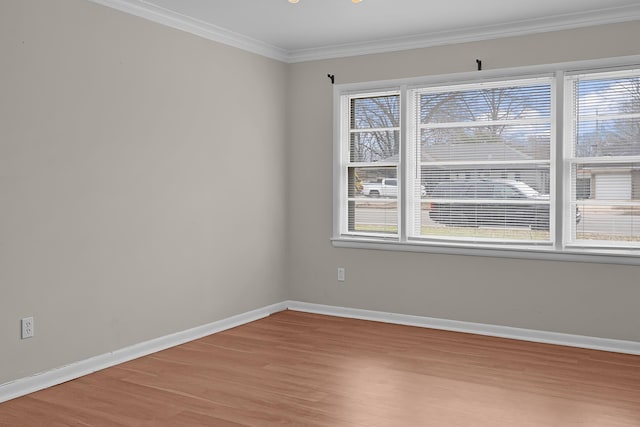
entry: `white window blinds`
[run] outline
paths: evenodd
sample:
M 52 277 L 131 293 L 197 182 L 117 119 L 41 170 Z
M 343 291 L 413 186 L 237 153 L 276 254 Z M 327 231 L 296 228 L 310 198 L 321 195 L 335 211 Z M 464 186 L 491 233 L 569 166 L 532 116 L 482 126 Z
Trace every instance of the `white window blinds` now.
M 348 97 L 344 98 L 348 114 L 343 125 L 347 130 L 348 140 L 347 152 L 343 153 L 344 160 L 342 173 L 346 176 L 346 203 L 344 215 L 343 234 L 369 235 L 392 238 L 398 235 L 399 214 L 398 199 L 398 170 L 400 146 L 400 97 L 397 92 Z
M 570 209 L 581 212 L 582 220 L 578 223 L 572 223 L 568 231 L 568 244 L 576 246 L 633 247 L 640 246 L 640 69 L 614 72 L 581 74 L 566 77 L 566 101 L 568 128 L 566 138 L 568 143 L 566 149 L 570 167 L 567 172 L 570 185 Z
M 553 217 L 550 210 L 552 130 L 552 78 L 530 79 L 418 89 L 411 92 L 414 122 L 410 135 L 413 141 L 410 158 L 412 194 L 417 199 L 411 204 L 413 224 L 411 237 L 418 239 L 503 243 L 526 242 L 530 244 L 549 244 L 553 238 L 550 232 Z

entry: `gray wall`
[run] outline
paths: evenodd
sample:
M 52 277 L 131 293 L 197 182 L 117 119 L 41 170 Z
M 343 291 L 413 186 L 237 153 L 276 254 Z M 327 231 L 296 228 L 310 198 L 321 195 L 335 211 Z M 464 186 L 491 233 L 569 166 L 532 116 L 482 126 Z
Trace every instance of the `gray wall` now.
M 285 189 L 285 137 L 286 65 L 131 16 L 82 0 L 1 0 L 0 5 L 0 383 L 285 300 L 284 270 L 286 206 Z M 36 337 L 21 342 L 19 318 L 34 314 Z M 266 183 L 270 191 L 253 191 Z
M 330 242 L 332 223 L 332 88 L 326 77 L 327 73 L 335 74 L 337 84 L 471 71 L 476 69 L 475 58 L 481 58 L 485 69 L 501 68 L 640 54 L 640 21 L 623 24 L 401 52 L 295 64 L 291 68 L 289 111 L 290 222 L 289 227 L 289 297 L 294 300 L 383 311 L 609 338 L 640 341 L 640 310 L 636 309 L 640 298 L 639 267 L 596 264 L 504 259 L 333 248 Z M 335 269 L 340 266 L 346 268 L 346 284 L 337 284 Z

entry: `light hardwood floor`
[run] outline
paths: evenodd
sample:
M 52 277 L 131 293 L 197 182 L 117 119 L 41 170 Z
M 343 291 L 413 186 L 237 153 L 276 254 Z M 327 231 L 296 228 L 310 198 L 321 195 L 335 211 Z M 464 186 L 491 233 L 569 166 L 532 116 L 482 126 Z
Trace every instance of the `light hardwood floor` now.
M 58 386 L 0 404 L 0 426 L 261 426 L 280 425 L 303 426 L 431 426 L 439 427 L 628 426 L 640 427 L 640 356 L 626 355 L 372 322 L 285 311 L 255 322 L 135 360 Z

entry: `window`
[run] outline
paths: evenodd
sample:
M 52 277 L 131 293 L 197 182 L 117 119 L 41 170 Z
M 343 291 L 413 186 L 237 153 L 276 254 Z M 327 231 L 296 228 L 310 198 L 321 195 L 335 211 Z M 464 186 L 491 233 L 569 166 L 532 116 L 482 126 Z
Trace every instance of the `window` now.
M 568 151 L 567 155 L 570 190 L 570 205 L 568 211 L 581 211 L 582 221 L 571 225 L 567 242 L 569 246 L 640 247 L 640 71 L 618 71 L 616 72 L 581 74 L 566 77 L 567 92 L 568 130 L 566 138 Z M 587 183 L 590 187 L 585 189 Z
M 361 235 L 398 236 L 398 186 L 397 182 L 400 144 L 400 95 L 396 92 L 360 96 L 344 97 L 345 107 L 348 111 L 347 128 L 345 132 L 346 163 L 344 171 L 346 178 L 343 183 L 346 188 L 347 212 L 344 216 L 344 231 Z
M 510 77 L 489 75 L 486 80 L 469 81 L 470 75 L 462 75 L 459 83 L 451 83 L 455 78 L 448 75 L 446 84 L 439 84 L 437 78 L 423 82 L 410 81 L 375 91 L 350 91 L 348 85 L 336 89 L 336 126 L 334 241 L 397 244 L 413 248 L 459 248 L 477 250 L 540 252 L 569 254 L 640 255 L 640 70 L 618 69 L 614 71 L 572 71 L 560 70 L 530 77 L 521 74 Z
M 525 80 L 427 88 L 410 91 L 409 95 L 413 100 L 412 140 L 407 144 L 410 153 L 409 162 L 415 169 L 413 186 L 425 186 L 425 194 L 413 204 L 415 220 L 409 237 L 416 238 L 496 243 L 521 241 L 531 243 L 551 243 L 549 183 L 552 141 L 551 114 L 552 82 L 551 78 Z

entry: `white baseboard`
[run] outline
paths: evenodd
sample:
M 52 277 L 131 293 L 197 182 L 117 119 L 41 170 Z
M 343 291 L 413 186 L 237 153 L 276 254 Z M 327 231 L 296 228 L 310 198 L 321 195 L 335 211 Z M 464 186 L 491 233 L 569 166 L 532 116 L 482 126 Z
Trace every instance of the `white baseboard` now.
M 450 320 L 426 317 L 349 308 L 293 301 L 287 301 L 286 305 L 289 310 L 343 317 L 428 328 L 468 333 L 542 343 L 552 344 L 598 350 L 635 355 L 640 355 L 640 342 L 609 339 L 545 331 Z
M 0 385 L 0 403 L 77 378 L 128 361 L 263 318 L 280 311 L 289 310 L 420 327 L 469 333 L 528 341 L 607 351 L 627 354 L 640 355 L 640 342 L 609 339 L 476 323 L 358 309 L 316 304 L 296 301 L 284 301 L 208 324 L 140 343 L 121 349 Z
M 281 302 L 214 322 L 140 343 L 108 353 L 100 355 L 47 371 L 0 385 L 0 403 L 40 390 L 122 363 L 209 335 L 229 329 L 266 317 L 276 312 L 287 310 L 286 302 Z

